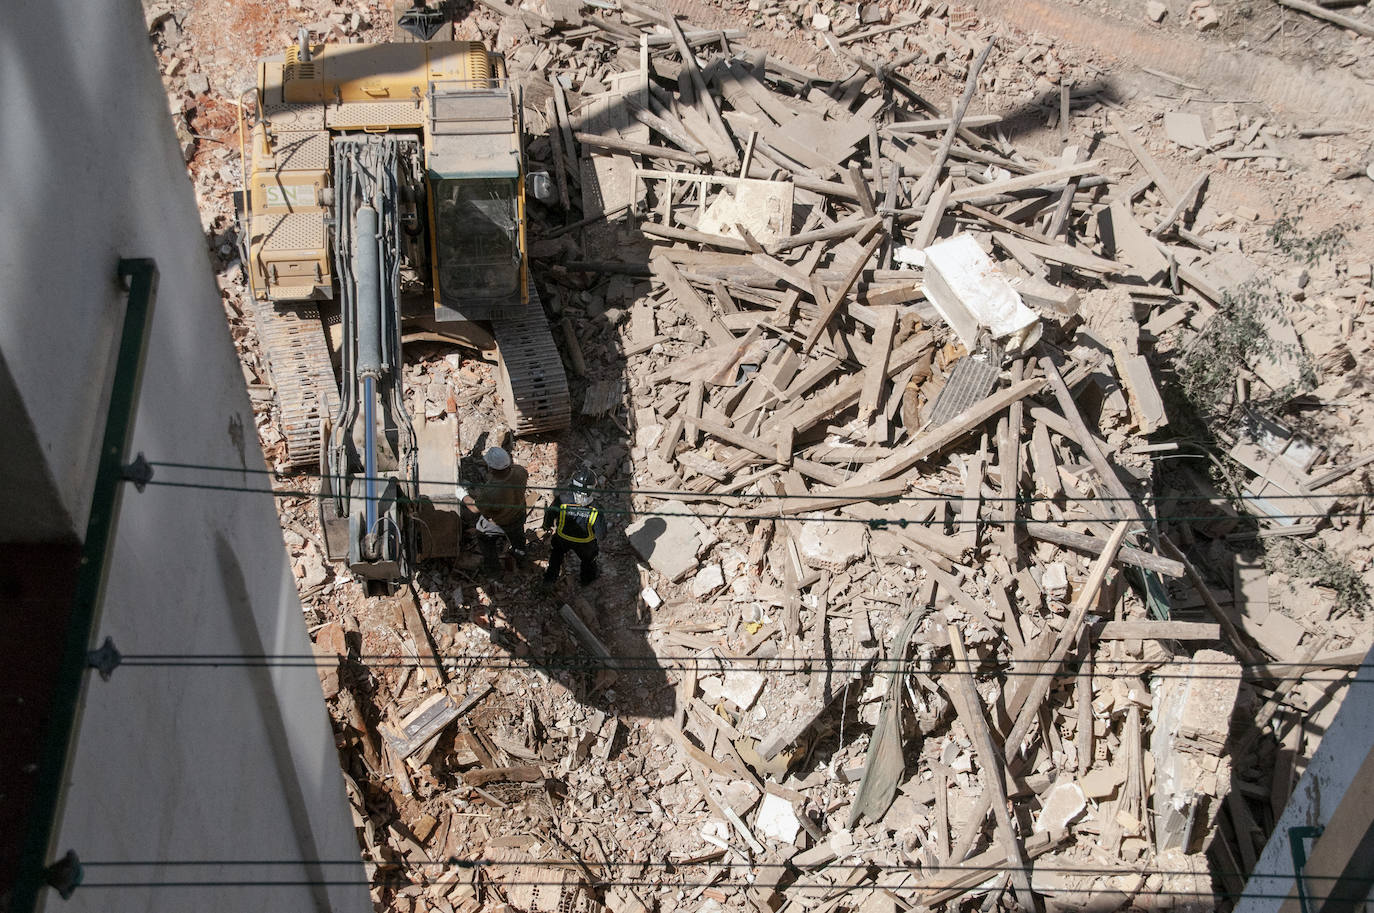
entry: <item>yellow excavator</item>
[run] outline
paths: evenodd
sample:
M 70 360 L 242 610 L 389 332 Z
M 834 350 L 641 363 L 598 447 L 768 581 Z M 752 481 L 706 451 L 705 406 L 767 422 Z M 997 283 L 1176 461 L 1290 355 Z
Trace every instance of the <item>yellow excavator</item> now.
M 425 339 L 484 340 L 497 351 L 498 388 L 510 427 L 519 435 L 566 428 L 570 414 L 566 375 L 529 271 L 526 241 L 526 185 L 547 194 L 547 174 L 525 175 L 520 101 L 500 58 L 477 42 L 420 40 L 409 43 L 313 45 L 305 32 L 284 54 L 257 62 L 257 85 L 241 101 L 244 187 L 237 199 L 242 251 L 262 346 L 282 421 L 289 463 L 320 467 L 320 501 L 328 551 L 361 577 L 385 585 L 409 577 L 417 559 L 457 555 L 461 528 L 454 496 L 458 470 L 457 419 L 428 420 L 407 408 L 402 372 L 402 338 L 416 325 Z

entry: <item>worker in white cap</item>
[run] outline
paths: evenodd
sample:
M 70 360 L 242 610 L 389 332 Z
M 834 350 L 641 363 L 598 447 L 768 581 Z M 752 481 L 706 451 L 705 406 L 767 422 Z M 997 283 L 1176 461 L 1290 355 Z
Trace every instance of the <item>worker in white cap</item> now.
M 459 489 L 464 506 L 480 514 L 476 528 L 485 571 L 493 575 L 500 573 L 500 559 L 503 541 L 508 542 L 511 552 L 518 558 L 523 558 L 528 547 L 525 533 L 527 470 L 513 461 L 509 453 L 502 447 L 491 447 L 485 452 L 486 480 L 469 492 Z

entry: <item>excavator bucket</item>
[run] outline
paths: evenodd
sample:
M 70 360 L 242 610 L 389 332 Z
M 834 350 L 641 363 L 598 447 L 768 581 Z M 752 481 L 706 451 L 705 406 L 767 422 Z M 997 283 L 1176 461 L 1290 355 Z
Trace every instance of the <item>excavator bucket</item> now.
M 456 557 L 460 553 L 461 537 L 461 508 L 456 496 L 459 474 L 459 423 L 455 416 L 416 422 L 416 437 L 418 446 L 419 506 L 416 516 L 419 529 L 419 559 Z

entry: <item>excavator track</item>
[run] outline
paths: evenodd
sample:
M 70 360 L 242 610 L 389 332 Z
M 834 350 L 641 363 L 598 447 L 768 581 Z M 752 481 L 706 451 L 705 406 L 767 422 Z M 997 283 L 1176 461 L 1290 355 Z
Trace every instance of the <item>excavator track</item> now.
M 310 302 L 276 303 L 254 299 L 258 335 L 278 407 L 281 429 L 287 444 L 286 462 L 292 466 L 318 467 L 321 453 L 321 422 L 331 416 L 339 398 L 330 353 L 317 306 Z
M 516 319 L 492 321 L 492 327 L 498 350 L 498 387 L 507 421 L 515 434 L 524 435 L 563 429 L 570 424 L 570 399 L 565 369 L 536 291 L 531 288 L 531 300 L 524 316 Z

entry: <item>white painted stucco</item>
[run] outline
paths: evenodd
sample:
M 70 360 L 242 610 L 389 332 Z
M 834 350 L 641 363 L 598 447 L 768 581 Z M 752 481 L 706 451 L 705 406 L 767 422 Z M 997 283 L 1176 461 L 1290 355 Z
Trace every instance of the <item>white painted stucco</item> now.
M 1349 688 L 1349 693 L 1307 765 L 1255 866 L 1256 876 L 1250 878 L 1233 913 L 1277 913 L 1294 888 L 1292 849 L 1288 829 L 1301 826 L 1326 826 L 1339 806 L 1345 801 L 1368 802 L 1371 783 L 1357 781 L 1357 776 L 1374 750 L 1374 719 L 1367 693 L 1374 681 L 1374 649 L 1365 656 Z
M 263 470 L 249 402 L 221 308 L 190 183 L 177 148 L 166 101 L 137 0 L 12 0 L 0 32 L 0 91 L 5 99 L 5 128 L 0 135 L 0 352 L 29 416 L 71 530 L 84 535 L 125 297 L 114 282 L 119 257 L 154 257 L 161 271 L 131 450 L 153 459 Z M 327 860 L 343 866 L 90 866 L 70 901 L 45 893 L 46 910 L 74 911 L 369 910 L 370 904 L 326 710 L 313 667 L 187 668 L 123 666 L 106 682 L 88 677 L 52 853 L 74 850 L 83 862 L 195 860 Z M 102 609 L 90 643 L 110 637 L 125 654 L 312 654 L 271 496 L 153 486 L 141 493 L 125 488 Z M 100 888 L 102 882 L 323 880 L 346 883 L 337 886 Z M 219 483 L 265 485 L 263 477 L 240 472 L 217 477 Z M 175 478 L 171 470 L 159 469 L 155 481 Z

